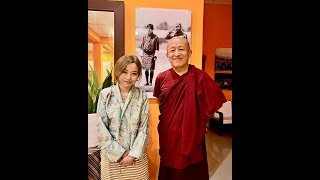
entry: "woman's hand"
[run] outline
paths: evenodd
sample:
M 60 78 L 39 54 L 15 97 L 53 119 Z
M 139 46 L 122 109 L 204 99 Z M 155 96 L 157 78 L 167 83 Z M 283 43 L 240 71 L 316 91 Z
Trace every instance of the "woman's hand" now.
M 126 158 L 124 157 L 128 156 L 128 152 L 126 151 L 125 151 L 122 156 L 121 159 Z
M 135 161 L 133 157 L 127 156 L 126 156 L 118 163 L 121 165 L 126 167 L 127 166 L 133 165 Z

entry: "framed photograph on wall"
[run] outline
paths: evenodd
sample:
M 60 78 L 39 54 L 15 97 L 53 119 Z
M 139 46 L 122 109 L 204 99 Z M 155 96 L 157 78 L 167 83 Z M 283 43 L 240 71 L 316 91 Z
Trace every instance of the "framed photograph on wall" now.
M 182 36 L 186 38 L 191 45 L 191 10 L 169 9 L 136 7 L 136 55 L 139 59 L 143 67 L 142 76 L 141 80 L 138 86 L 143 89 L 147 92 L 149 98 L 154 98 L 153 94 L 154 86 L 156 78 L 159 73 L 171 68 L 171 65 L 166 55 L 167 47 L 167 41 L 175 36 Z
M 232 48 L 216 48 L 215 53 L 215 81 L 217 82 L 221 89 L 230 90 L 232 90 Z

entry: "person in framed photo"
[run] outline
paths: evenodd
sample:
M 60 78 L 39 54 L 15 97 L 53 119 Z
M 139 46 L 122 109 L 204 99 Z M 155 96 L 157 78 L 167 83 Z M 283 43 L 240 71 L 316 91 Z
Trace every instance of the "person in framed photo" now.
M 168 40 L 176 36 L 181 36 L 185 38 L 186 40 L 187 38 L 187 34 L 185 34 L 182 30 L 182 28 L 181 23 L 177 23 L 175 27 L 176 28 L 174 28 L 170 31 L 168 33 L 166 37 L 164 38 Z
M 154 74 L 155 66 L 155 59 L 157 58 L 155 55 L 156 51 L 159 51 L 159 40 L 158 36 L 153 33 L 154 28 L 153 24 L 149 24 L 146 26 L 148 33 L 144 36 L 143 37 L 142 42 L 140 46 L 143 52 L 142 57 L 141 55 L 142 63 L 143 67 L 142 67 L 145 72 L 146 82 L 145 86 L 152 86 L 152 82 Z M 149 76 L 150 74 L 150 79 L 149 80 Z

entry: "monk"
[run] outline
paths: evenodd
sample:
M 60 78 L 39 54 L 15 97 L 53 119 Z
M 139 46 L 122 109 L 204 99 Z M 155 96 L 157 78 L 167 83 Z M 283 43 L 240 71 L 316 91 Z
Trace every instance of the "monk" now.
M 227 101 L 222 91 L 214 80 L 205 72 L 188 63 L 188 61 L 192 53 L 187 39 L 181 36 L 176 36 L 168 41 L 166 54 L 171 64 L 172 68 L 158 74 L 155 82 L 154 95 L 158 99 L 160 112 L 158 129 L 160 146 L 159 153 L 160 157 L 159 180 L 208 180 L 209 176 L 205 142 L 206 125 L 213 113 L 219 109 L 223 103 Z

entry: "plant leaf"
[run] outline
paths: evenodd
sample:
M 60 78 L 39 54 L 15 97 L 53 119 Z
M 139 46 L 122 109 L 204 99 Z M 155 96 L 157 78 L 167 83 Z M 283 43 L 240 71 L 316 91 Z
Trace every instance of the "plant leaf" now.
M 91 89 L 92 84 L 90 80 L 88 78 L 88 90 Z
M 104 80 L 102 84 L 101 90 L 102 89 L 103 89 L 111 86 L 112 84 L 112 69 L 110 73 L 107 69 L 107 71 L 109 74 L 108 75 Z
M 94 109 L 92 97 L 91 98 L 89 91 L 88 94 L 88 114 L 93 113 L 94 113 L 93 109 Z
M 88 78 L 88 113 L 96 113 L 97 109 L 97 105 L 100 93 L 102 89 L 109 87 L 112 85 L 112 69 L 110 73 L 107 69 L 108 76 L 107 74 L 107 76 L 104 80 L 101 86 L 99 86 L 98 77 L 97 72 L 93 70 L 93 69 L 89 63 L 89 69 L 91 70 L 92 74 L 92 80 L 91 82 Z

